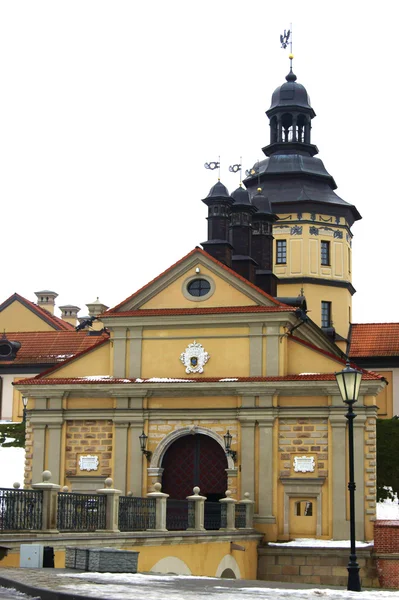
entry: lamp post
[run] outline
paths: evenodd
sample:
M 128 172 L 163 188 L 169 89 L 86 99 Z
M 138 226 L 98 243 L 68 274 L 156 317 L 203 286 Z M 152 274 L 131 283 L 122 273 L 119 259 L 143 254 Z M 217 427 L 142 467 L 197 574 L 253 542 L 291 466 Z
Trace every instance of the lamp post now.
M 362 377 L 362 372 L 356 369 L 351 368 L 348 359 L 345 369 L 335 375 L 341 396 L 346 405 L 347 403 L 348 411 L 345 415 L 348 421 L 349 462 L 349 481 L 348 486 L 350 497 L 350 556 L 348 564 L 348 580 L 347 589 L 351 591 L 361 591 L 361 587 L 359 573 L 359 566 L 357 562 L 356 549 L 355 518 L 355 493 L 356 485 L 354 479 L 354 450 L 353 427 L 353 421 L 356 416 L 353 410 L 353 405 L 357 401 Z
M 142 434 L 139 436 L 140 446 L 142 453 L 146 456 L 147 460 L 151 460 L 152 452 L 146 449 L 146 448 L 148 437 L 143 430 Z
M 26 414 L 28 401 L 28 397 L 26 396 L 22 396 L 23 408 L 23 423 L 27 422 L 26 421 Z
M 236 461 L 237 452 L 232 450 L 231 451 L 232 436 L 228 430 L 226 434 L 222 437 L 224 437 L 225 451 L 227 456 L 231 456 L 233 460 L 233 462 L 237 462 Z

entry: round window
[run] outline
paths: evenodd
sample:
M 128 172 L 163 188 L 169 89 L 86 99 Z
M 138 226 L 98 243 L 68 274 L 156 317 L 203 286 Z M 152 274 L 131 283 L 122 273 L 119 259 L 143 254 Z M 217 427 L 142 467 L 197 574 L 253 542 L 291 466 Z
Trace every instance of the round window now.
M 198 297 L 207 295 L 210 291 L 211 287 L 210 283 L 204 279 L 194 279 L 188 284 L 187 289 L 188 293 L 192 296 Z
M 12 352 L 12 349 L 10 345 L 6 343 L 2 343 L 1 345 L 0 343 L 0 357 L 4 358 L 10 356 Z

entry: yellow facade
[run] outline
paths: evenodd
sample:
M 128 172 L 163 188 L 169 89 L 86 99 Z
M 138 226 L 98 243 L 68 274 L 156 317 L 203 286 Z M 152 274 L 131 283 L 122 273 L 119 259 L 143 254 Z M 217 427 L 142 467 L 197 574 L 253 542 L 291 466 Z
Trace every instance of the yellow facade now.
M 0 312 L 0 331 L 10 332 L 49 331 L 53 331 L 56 329 L 43 319 L 27 308 L 21 303 L 17 301 L 14 301 Z

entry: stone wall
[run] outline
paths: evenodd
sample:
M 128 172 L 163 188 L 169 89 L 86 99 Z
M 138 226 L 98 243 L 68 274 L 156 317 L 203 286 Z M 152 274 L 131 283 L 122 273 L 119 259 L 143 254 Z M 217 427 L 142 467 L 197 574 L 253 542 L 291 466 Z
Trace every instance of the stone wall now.
M 304 454 L 314 455 L 315 459 L 315 475 L 322 477 L 327 475 L 328 447 L 328 418 L 299 418 L 297 419 L 289 418 L 279 420 L 279 446 L 280 468 L 280 477 L 289 477 L 293 475 L 293 460 L 294 456 Z
M 329 585 L 347 585 L 348 575 L 347 567 L 349 559 L 350 548 L 291 547 L 287 548 L 279 546 L 267 546 L 258 548 L 258 580 Z M 373 546 L 357 549 L 357 554 L 360 571 L 361 582 L 363 587 L 380 587 L 377 575 L 376 562 L 372 555 Z
M 66 444 L 65 465 L 66 477 L 83 474 L 88 475 L 87 471 L 82 473 L 79 468 L 79 456 L 82 454 L 93 454 L 99 457 L 99 466 L 98 470 L 93 472 L 96 476 L 107 477 L 111 475 L 112 467 L 113 425 L 112 420 L 72 420 L 66 422 Z

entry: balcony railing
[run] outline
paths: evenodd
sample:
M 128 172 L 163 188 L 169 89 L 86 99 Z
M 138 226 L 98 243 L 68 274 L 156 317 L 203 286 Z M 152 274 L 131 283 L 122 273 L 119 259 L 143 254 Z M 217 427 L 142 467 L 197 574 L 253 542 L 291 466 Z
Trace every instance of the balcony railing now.
M 58 493 L 58 500 L 57 527 L 60 531 L 93 531 L 106 528 L 106 497 L 101 495 L 91 494 L 81 494 L 69 493 Z
M 156 501 L 152 498 L 145 498 L 129 496 L 121 496 L 119 499 L 119 527 L 120 531 L 143 531 L 151 529 L 155 529 L 156 513 Z

